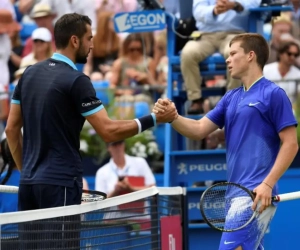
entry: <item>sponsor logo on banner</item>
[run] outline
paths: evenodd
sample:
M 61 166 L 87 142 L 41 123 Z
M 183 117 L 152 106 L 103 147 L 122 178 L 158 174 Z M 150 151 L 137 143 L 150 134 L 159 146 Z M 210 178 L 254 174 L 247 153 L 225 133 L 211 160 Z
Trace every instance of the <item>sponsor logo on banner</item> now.
M 176 240 L 172 234 L 169 234 L 169 250 L 176 250 Z
M 153 11 L 130 12 L 126 13 L 117 13 L 114 18 L 114 23 L 115 31 L 119 33 L 122 32 L 134 33 L 135 32 L 147 32 L 157 30 L 161 30 L 165 28 L 166 26 L 166 17 L 164 11 L 160 10 L 155 10 Z
M 186 175 L 191 172 L 196 172 L 194 171 L 202 172 L 221 171 L 227 171 L 226 164 L 221 163 L 211 164 L 192 164 L 180 163 L 177 167 L 178 171 L 178 175 Z
M 225 208 L 225 202 L 205 202 L 203 205 L 204 208 L 207 209 L 214 209 Z M 200 203 L 195 202 L 192 202 L 188 203 L 188 208 L 189 210 L 194 209 L 200 209 Z

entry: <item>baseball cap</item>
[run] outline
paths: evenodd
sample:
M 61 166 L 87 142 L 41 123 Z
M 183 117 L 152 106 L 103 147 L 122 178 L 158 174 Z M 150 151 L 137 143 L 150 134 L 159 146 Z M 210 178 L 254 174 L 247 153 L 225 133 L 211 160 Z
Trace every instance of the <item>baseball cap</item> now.
M 32 17 L 30 18 L 36 18 L 48 16 L 52 15 L 54 16 L 54 14 L 52 12 L 51 7 L 47 4 L 41 3 L 37 3 L 39 4 L 35 4 L 33 8 L 30 16 Z
M 45 42 L 51 42 L 52 38 L 51 32 L 46 28 L 43 27 L 35 29 L 32 33 L 32 37 L 31 35 L 32 40 L 41 40 Z

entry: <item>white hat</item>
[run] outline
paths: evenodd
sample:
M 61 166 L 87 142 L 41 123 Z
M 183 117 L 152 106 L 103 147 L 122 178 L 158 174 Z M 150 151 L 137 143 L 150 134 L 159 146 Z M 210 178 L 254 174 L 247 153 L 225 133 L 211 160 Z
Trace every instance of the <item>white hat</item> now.
M 51 33 L 47 28 L 46 28 L 43 27 L 35 29 L 32 33 L 32 37 L 31 35 L 32 40 L 41 40 L 45 42 L 51 42 L 52 38 L 52 34 Z

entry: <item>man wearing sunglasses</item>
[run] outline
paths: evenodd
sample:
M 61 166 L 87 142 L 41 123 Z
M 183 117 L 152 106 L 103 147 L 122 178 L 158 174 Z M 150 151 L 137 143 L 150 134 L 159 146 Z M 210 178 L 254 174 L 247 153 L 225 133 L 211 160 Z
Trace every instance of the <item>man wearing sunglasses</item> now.
M 300 53 L 300 49 L 298 43 L 291 41 L 287 41 L 289 42 L 284 42 L 279 45 L 278 52 L 277 61 L 266 65 L 263 72 L 265 77 L 270 80 L 276 82 L 279 86 L 285 90 L 292 103 L 295 104 L 296 98 L 300 91 L 300 70 L 295 66 L 296 60 Z M 297 80 L 299 80 L 297 85 Z

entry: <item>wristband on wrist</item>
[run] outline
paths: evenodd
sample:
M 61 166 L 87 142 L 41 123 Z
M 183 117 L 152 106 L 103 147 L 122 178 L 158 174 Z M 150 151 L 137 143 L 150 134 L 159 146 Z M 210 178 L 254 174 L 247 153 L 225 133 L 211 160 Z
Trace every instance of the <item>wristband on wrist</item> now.
M 151 115 L 143 116 L 144 117 L 134 119 L 136 122 L 138 126 L 138 133 L 140 133 L 152 127 L 156 126 L 156 117 L 154 113 L 149 114 Z

